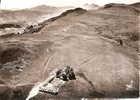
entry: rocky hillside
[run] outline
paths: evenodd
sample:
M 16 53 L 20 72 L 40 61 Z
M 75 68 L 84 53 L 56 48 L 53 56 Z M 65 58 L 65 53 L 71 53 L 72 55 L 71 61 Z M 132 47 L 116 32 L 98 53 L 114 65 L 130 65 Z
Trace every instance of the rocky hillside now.
M 140 10 L 140 3 L 135 3 L 133 4 L 128 5 L 132 7 L 133 7 L 139 10 Z
M 44 5 L 41 5 L 30 9 L 16 10 L 8 11 L 10 10 L 1 10 L 0 13 L 0 35 L 4 35 L 7 34 L 5 35 L 13 34 L 22 33 L 26 27 L 28 27 L 32 25 L 35 25 L 43 21 L 48 19 L 59 15 L 64 11 L 67 9 L 70 9 L 70 7 L 62 7 L 60 8 L 52 7 Z M 18 27 L 14 28 L 16 27 L 13 26 L 20 26 Z
M 76 74 L 76 80 L 68 82 L 60 91 L 59 95 L 43 94 L 39 94 L 32 100 L 46 100 L 46 98 L 54 98 L 57 100 L 57 98 L 77 98 L 88 97 L 92 98 L 99 97 L 97 98 L 106 97 L 122 98 L 125 97 L 139 97 L 139 67 L 138 58 L 139 50 L 138 46 L 139 42 L 139 16 L 140 12 L 136 9 L 130 5 L 116 4 L 109 4 L 94 10 L 88 10 L 81 8 L 75 8 L 63 11 L 61 9 L 61 14 L 55 15 L 55 8 L 53 9 L 54 13 L 50 18 L 42 17 L 40 16 L 48 16 L 49 13 L 42 11 L 42 7 L 34 8 L 25 10 L 15 11 L 0 11 L 0 19 L 4 21 L 0 21 L 0 79 L 0 100 L 25 100 L 29 92 L 33 86 L 39 82 L 41 82 L 47 78 L 50 72 L 57 68 L 61 68 L 66 65 L 70 65 L 74 70 Z M 7 30 L 10 30 L 11 34 L 7 33 Z M 32 23 L 26 26 L 25 23 Z M 16 31 L 11 32 L 12 28 Z

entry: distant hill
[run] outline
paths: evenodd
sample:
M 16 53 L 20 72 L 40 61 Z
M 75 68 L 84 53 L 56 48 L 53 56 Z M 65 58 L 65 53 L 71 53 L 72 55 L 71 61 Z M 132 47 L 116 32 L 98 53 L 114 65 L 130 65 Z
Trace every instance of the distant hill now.
M 119 14 L 115 12 L 119 12 L 123 14 L 121 15 L 134 15 L 132 14 L 137 15 L 139 15 L 140 11 L 137 9 L 136 9 L 133 7 L 129 5 L 123 4 L 112 3 L 104 5 L 103 9 L 108 11 L 107 12 L 111 11 L 109 12 L 113 14 L 113 13 L 116 14 L 114 13 Z
M 25 29 L 23 28 L 29 25 L 38 23 L 49 18 L 60 15 L 61 13 L 67 9 L 71 9 L 66 7 L 64 8 L 65 7 L 60 8 L 52 7 L 44 5 L 39 5 L 41 6 L 34 7 L 30 9 L 14 10 L 0 10 L 0 26 L 4 26 L 10 24 L 11 26 L 15 26 L 19 25 L 22 26 L 22 27 L 18 29 L 18 30 L 22 29 L 21 30 Z M 9 28 L 9 30 L 7 26 L 7 29 L 4 30 L 0 30 L 0 35 L 3 34 L 15 33 L 17 31 L 17 29 L 13 27 L 14 28 Z
M 85 4 L 83 7 L 83 8 L 88 9 L 97 9 L 101 6 L 99 6 L 95 4 Z
M 131 6 L 139 10 L 140 10 L 140 2 L 132 4 L 128 5 Z
M 34 7 L 29 10 L 31 10 L 38 11 L 46 13 L 53 13 L 55 11 L 59 10 L 60 8 L 48 6 L 46 5 L 41 5 Z

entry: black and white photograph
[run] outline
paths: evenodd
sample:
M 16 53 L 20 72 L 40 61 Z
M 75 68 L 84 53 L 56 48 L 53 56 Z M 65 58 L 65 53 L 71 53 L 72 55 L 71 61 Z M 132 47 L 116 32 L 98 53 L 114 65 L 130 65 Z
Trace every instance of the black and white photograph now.
M 140 53 L 139 49 L 140 45 L 140 0 L 0 0 L 0 100 L 139 100 L 140 70 Z

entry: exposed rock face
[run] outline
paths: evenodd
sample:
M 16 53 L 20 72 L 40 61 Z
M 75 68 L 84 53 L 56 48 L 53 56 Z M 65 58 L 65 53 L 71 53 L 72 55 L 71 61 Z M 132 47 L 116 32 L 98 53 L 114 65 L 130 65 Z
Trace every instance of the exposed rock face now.
M 96 10 L 91 10 L 89 11 L 81 8 L 71 9 L 65 11 L 61 14 L 50 18 L 51 19 L 41 19 L 40 23 L 40 13 L 45 15 L 42 16 L 46 16 L 48 14 L 35 9 L 31 9 L 31 11 L 38 11 L 38 13 L 32 13 L 28 16 L 30 10 L 14 11 L 1 11 L 0 20 L 5 18 L 1 17 L 6 13 L 17 13 L 15 21 L 20 27 L 13 25 L 11 27 L 11 21 L 10 16 L 0 23 L 0 25 L 6 25 L 6 27 L 0 29 L 2 35 L 0 37 L 0 100 L 25 100 L 29 92 L 33 86 L 39 82 L 41 82 L 48 77 L 49 73 L 56 68 L 61 68 L 66 65 L 72 66 L 75 71 L 76 76 L 76 80 L 68 82 L 60 91 L 59 95 L 41 94 L 37 95 L 33 100 L 46 100 L 46 98 L 53 98 L 68 97 L 73 98 L 78 97 L 82 98 L 83 97 L 138 97 L 139 95 L 138 91 L 139 87 L 139 69 L 138 56 L 139 50 L 138 46 L 139 38 L 139 11 L 129 5 L 123 5 L 100 8 Z M 6 35 L 6 28 L 15 28 L 14 35 Z M 16 33 L 21 29 L 28 29 L 28 34 L 22 33 L 22 35 Z M 20 20 L 24 13 L 24 21 Z M 26 26 L 27 21 L 29 23 L 36 22 L 34 23 Z M 39 28 L 38 26 L 41 26 L 38 31 L 33 31 Z M 33 16 L 33 20 L 28 20 L 32 18 Z

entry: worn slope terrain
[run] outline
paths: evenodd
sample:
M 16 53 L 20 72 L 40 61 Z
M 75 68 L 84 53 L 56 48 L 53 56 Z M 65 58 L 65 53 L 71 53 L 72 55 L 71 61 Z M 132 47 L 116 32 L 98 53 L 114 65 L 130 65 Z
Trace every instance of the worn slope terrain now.
M 138 56 L 139 50 L 138 46 L 139 38 L 139 11 L 132 7 L 128 5 L 110 4 L 95 10 L 86 10 L 81 8 L 71 9 L 64 12 L 60 15 L 53 17 L 47 20 L 42 18 L 42 24 L 38 23 L 38 18 L 41 16 L 37 14 L 38 17 L 35 17 L 36 25 L 43 25 L 43 27 L 40 27 L 39 31 L 30 31 L 30 29 L 35 29 L 34 26 L 28 29 L 28 34 L 9 35 L 7 36 L 4 35 L 0 36 L 0 89 L 0 100 L 25 100 L 29 92 L 33 86 L 38 82 L 40 82 L 47 78 L 49 73 L 53 70 L 57 68 L 61 68 L 65 65 L 70 65 L 75 71 L 77 80 L 69 82 L 61 89 L 60 93 L 56 96 L 48 94 L 40 94 L 36 96 L 33 100 L 45 100 L 50 97 L 52 98 L 65 97 L 73 98 L 82 97 L 138 97 L 139 81 L 139 73 Z M 19 12 L 23 13 L 23 11 L 19 11 Z M 28 18 L 28 16 L 24 15 L 24 16 Z M 31 22 L 28 19 L 27 22 Z M 8 22 L 2 22 L 5 23 L 10 23 Z M 16 26 L 14 27 L 18 30 Z
M 139 2 L 137 3 L 131 4 L 128 6 L 134 7 L 136 9 L 140 10 L 140 3 Z
M 42 22 L 42 20 L 45 20 L 58 15 L 60 14 L 67 9 L 73 8 L 71 7 L 62 7 L 60 8 L 52 7 L 44 5 L 41 5 L 30 9 L 16 10 L 8 11 L 10 10 L 1 10 L 0 13 L 0 36 L 5 34 L 9 36 L 10 35 L 16 34 L 18 33 L 22 33 L 26 27 L 28 27 L 32 25 L 35 25 Z

